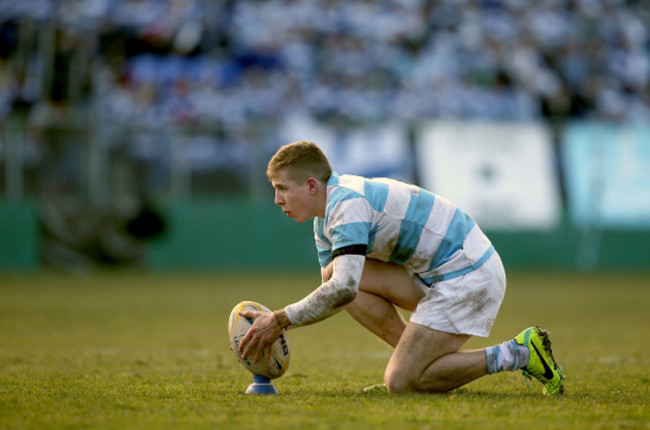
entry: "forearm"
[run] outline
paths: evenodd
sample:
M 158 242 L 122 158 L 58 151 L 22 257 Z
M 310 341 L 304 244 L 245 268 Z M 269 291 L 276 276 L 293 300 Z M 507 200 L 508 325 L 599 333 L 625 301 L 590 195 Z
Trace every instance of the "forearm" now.
M 336 313 L 356 297 L 365 259 L 362 255 L 342 255 L 334 259 L 333 272 L 331 278 L 302 300 L 285 307 L 286 315 L 292 325 L 300 326 L 312 324 L 322 320 Z

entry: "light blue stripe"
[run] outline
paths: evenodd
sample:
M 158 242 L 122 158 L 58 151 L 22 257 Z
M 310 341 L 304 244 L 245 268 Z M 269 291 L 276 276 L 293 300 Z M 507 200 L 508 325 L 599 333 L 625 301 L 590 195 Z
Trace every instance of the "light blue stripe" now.
M 333 172 L 328 181 L 328 186 L 338 186 L 339 184 L 339 175 L 337 172 Z
M 323 246 L 316 242 L 317 253 L 318 251 L 319 264 L 323 267 L 327 266 L 332 259 L 331 256 L 331 243 L 325 236 L 323 230 L 324 222 L 323 218 L 316 217 L 314 220 L 314 231 L 319 240 L 329 245 L 330 246 Z
M 493 347 L 489 347 L 485 349 L 486 353 L 486 358 L 488 369 L 488 374 L 493 374 L 498 372 L 499 356 L 499 345 Z
M 432 209 L 435 198 L 432 193 L 422 192 L 416 195 L 412 195 L 405 216 L 400 225 L 400 230 L 397 242 L 388 260 L 397 264 L 404 264 L 411 258 L 417 247 L 425 224 Z
M 369 181 L 370 180 L 364 180 L 364 195 L 372 207 L 376 211 L 383 211 L 386 203 L 389 191 L 389 187 L 387 184 Z
M 465 239 L 475 224 L 472 218 L 459 209 L 456 209 L 443 240 L 435 254 L 430 267 L 430 271 L 450 260 L 453 255 L 459 250 L 462 249 Z
M 317 216 L 314 220 L 314 231 L 319 240 L 328 245 L 327 247 L 319 246 L 317 241 L 317 247 L 324 249 L 331 249 L 332 242 L 325 236 L 324 231 L 324 219 Z
M 486 347 L 488 348 L 484 348 L 484 352 L 488 374 L 492 374 L 491 369 L 490 356 L 490 352 L 489 354 L 490 347 Z
M 515 362 L 514 360 L 513 368 L 510 370 L 516 370 L 520 369 L 521 358 L 519 346 L 516 341 L 516 340 L 512 339 L 514 340 L 509 341 L 510 346 L 514 352 Z
M 333 260 L 332 258 L 332 254 L 331 249 L 327 248 L 328 249 L 318 249 L 318 255 L 319 263 L 320 267 L 325 267 Z
M 328 219 L 329 213 L 332 208 L 337 204 L 344 201 L 353 199 L 363 197 L 362 194 L 348 188 L 340 187 L 333 190 L 328 198 L 325 219 Z
M 328 204 L 333 205 L 337 203 L 351 199 L 362 197 L 362 194 L 349 188 L 341 187 L 336 187 L 330 194 L 328 198 Z
M 328 240 L 324 234 L 324 219 L 319 217 L 315 217 L 314 220 L 314 231 L 320 240 L 331 245 L 330 241 Z
M 435 276 L 421 279 L 428 285 L 432 285 L 434 283 L 443 281 L 459 277 L 468 273 L 482 266 L 490 257 L 494 251 L 494 247 L 490 245 L 490 247 L 477 262 L 471 265 L 461 269 L 443 274 L 440 274 Z
M 336 249 L 347 246 L 360 244 L 367 245 L 370 227 L 370 223 L 366 222 L 354 222 L 341 225 L 336 227 L 331 231 L 332 241 L 336 245 Z
M 404 218 L 405 220 L 409 220 L 421 226 L 425 225 L 428 219 L 434 203 L 435 197 L 433 194 L 422 190 L 419 194 L 411 196 L 408 208 Z

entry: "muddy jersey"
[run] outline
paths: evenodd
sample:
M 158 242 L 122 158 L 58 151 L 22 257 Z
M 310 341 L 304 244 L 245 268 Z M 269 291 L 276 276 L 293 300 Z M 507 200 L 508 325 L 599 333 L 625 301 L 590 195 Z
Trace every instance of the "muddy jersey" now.
M 366 178 L 358 176 L 333 173 L 327 184 L 327 200 L 325 218 L 314 218 L 314 230 L 320 265 L 324 267 L 338 255 L 348 253 L 365 255 L 370 258 L 402 265 L 410 272 L 418 275 L 427 285 L 466 274 L 483 264 L 494 251 L 492 244 L 471 217 L 446 199 L 416 186 L 387 178 Z

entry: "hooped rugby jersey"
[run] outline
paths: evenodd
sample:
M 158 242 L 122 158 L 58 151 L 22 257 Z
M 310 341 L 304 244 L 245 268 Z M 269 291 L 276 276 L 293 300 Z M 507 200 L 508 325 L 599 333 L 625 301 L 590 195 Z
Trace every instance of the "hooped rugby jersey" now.
M 472 218 L 449 201 L 417 186 L 386 178 L 366 178 L 358 176 L 333 173 L 327 184 L 327 198 L 325 218 L 315 217 L 314 222 L 315 240 L 321 267 L 326 267 L 336 255 L 348 253 L 363 254 L 370 258 L 402 265 L 411 272 L 417 274 L 427 285 L 461 276 L 481 266 L 494 251 L 492 244 Z

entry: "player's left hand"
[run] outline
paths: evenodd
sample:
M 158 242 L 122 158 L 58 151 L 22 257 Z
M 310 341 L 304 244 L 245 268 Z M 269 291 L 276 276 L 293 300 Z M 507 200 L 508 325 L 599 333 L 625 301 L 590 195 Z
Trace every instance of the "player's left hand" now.
M 253 319 L 254 323 L 240 342 L 238 349 L 242 354 L 243 359 L 253 354 L 253 362 L 257 363 L 262 356 L 262 351 L 267 361 L 270 359 L 272 345 L 282 332 L 282 328 L 278 324 L 273 313 L 269 313 L 256 311 L 243 311 L 238 314 L 243 317 Z

